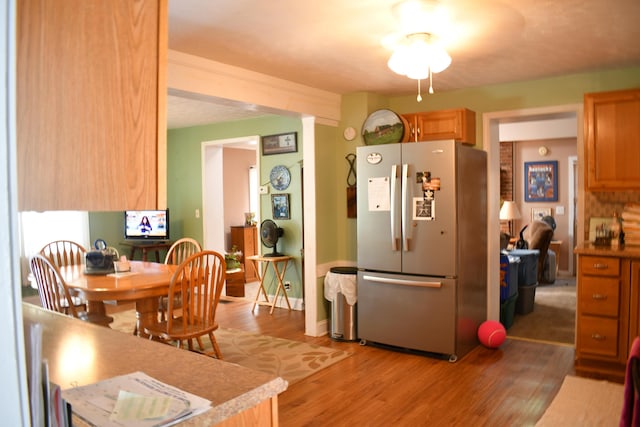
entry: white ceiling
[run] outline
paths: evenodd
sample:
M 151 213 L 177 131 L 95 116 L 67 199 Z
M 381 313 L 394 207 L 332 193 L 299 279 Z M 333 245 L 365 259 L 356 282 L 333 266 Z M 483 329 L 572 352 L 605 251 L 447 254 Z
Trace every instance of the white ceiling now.
M 380 43 L 384 37 L 398 30 L 398 22 L 391 10 L 398 0 L 214 0 L 170 0 L 169 5 L 169 48 L 340 94 L 364 91 L 388 95 L 408 95 L 416 92 L 416 82 L 392 72 L 386 65 L 390 52 Z M 640 0 L 440 0 L 452 16 L 454 36 L 444 41 L 453 60 L 450 67 L 434 77 L 434 89 L 438 92 L 502 83 L 537 79 L 580 72 L 603 70 L 640 64 Z M 174 128 L 254 117 L 263 113 L 237 103 L 214 104 L 186 98 L 170 93 L 168 103 L 168 128 Z

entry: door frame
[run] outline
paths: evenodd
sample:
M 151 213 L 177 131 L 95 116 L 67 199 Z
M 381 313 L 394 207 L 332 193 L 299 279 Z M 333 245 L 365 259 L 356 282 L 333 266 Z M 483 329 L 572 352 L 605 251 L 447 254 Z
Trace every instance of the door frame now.
M 483 113 L 483 149 L 487 151 L 488 171 L 488 191 L 487 202 L 488 213 L 487 236 L 489 244 L 487 260 L 488 264 L 487 319 L 499 320 L 500 306 L 499 302 L 500 282 L 499 261 L 500 247 L 499 236 L 500 224 L 499 220 L 500 198 L 500 151 L 499 124 L 504 123 L 522 122 L 560 117 L 575 114 L 577 128 L 576 132 L 578 167 L 577 185 L 579 195 L 584 193 L 584 168 L 583 103 L 545 107 L 513 110 Z M 581 244 L 584 234 L 584 221 L 578 221 L 578 233 L 573 244 Z M 584 218 L 584 198 L 578 198 L 577 203 L 577 218 Z
M 224 254 L 226 250 L 225 239 L 224 210 L 214 208 L 220 205 L 220 200 L 224 200 L 223 161 L 224 163 L 223 148 L 241 145 L 255 145 L 256 161 L 256 167 L 260 172 L 260 157 L 258 151 L 258 144 L 261 136 L 255 135 L 241 137 L 206 141 L 201 142 L 202 219 L 203 239 L 203 247 L 217 251 Z

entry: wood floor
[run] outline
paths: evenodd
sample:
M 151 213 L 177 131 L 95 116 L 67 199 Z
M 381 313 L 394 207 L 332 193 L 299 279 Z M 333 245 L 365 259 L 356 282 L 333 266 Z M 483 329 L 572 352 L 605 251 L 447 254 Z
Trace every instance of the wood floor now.
M 327 337 L 309 337 L 304 335 L 304 312 L 277 309 L 269 316 L 268 307 L 259 307 L 251 313 L 251 304 L 243 301 L 221 303 L 218 320 L 222 327 L 239 329 L 351 351 L 352 356 L 289 387 L 279 398 L 279 417 L 281 426 L 424 426 L 533 426 L 541 416 L 559 389 L 565 374 L 575 374 L 573 367 L 574 347 L 515 340 L 507 340 L 500 349 L 494 350 L 478 347 L 455 363 L 421 355 L 408 354 L 349 342 L 336 342 Z

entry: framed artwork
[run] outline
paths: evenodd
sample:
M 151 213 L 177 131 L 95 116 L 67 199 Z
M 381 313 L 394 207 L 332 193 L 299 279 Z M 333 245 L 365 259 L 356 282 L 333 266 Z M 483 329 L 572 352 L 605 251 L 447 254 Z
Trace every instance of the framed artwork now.
M 552 212 L 552 208 L 532 208 L 531 211 L 531 221 L 540 220 L 544 217 L 547 216 L 551 216 Z
M 272 212 L 274 220 L 286 220 L 290 219 L 289 194 L 271 194 L 272 206 Z
M 274 135 L 263 136 L 261 141 L 262 143 L 262 154 L 267 155 L 297 152 L 297 132 L 292 132 L 288 133 Z
M 596 243 L 601 243 L 610 244 L 610 233 L 611 225 L 613 221 L 613 217 L 591 217 L 589 223 L 589 242 Z
M 525 202 L 545 202 L 558 200 L 558 179 L 557 175 L 558 169 L 558 161 L 544 161 L 540 162 L 524 162 Z

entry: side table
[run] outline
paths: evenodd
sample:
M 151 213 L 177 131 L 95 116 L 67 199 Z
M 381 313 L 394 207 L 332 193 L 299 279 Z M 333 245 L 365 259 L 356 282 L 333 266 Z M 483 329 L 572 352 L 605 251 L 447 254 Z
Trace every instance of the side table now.
M 289 261 L 294 258 L 290 256 L 262 256 L 256 255 L 245 257 L 245 260 L 250 261 L 260 281 L 260 285 L 252 307 L 252 312 L 256 305 L 266 305 L 271 306 L 270 314 L 274 314 L 273 313 L 279 293 L 282 293 L 284 297 L 289 310 L 291 310 L 291 306 L 287 296 L 283 281 Z M 269 265 L 271 265 L 278 282 L 277 288 L 272 301 L 270 301 L 264 286 L 264 282 Z M 265 301 L 259 301 L 261 293 Z M 263 264 L 261 269 L 259 263 Z
M 164 250 L 167 251 L 171 246 L 174 242 L 165 241 L 160 242 L 121 242 L 121 245 L 131 247 L 129 259 L 134 261 L 134 257 L 137 251 L 141 251 L 142 255 L 142 261 L 148 261 L 148 256 L 147 256 L 149 252 L 155 252 L 155 258 L 156 262 L 160 263 L 160 250 Z

